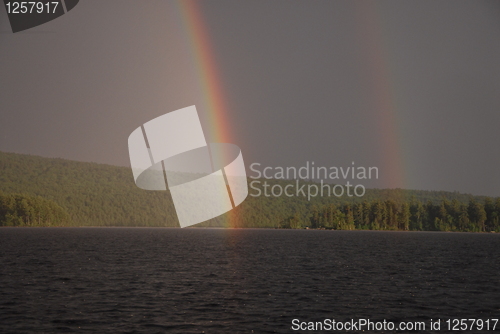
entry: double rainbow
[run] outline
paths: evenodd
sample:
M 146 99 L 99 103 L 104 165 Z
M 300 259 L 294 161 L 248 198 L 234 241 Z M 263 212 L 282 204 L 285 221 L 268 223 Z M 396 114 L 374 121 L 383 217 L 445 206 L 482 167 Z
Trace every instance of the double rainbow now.
M 404 165 L 404 151 L 402 147 L 403 137 L 398 126 L 400 122 L 397 107 L 397 96 L 391 69 L 389 65 L 389 55 L 386 41 L 384 40 L 383 23 L 378 12 L 377 4 L 367 2 L 355 4 L 356 19 L 359 30 L 360 41 L 366 55 L 367 72 L 370 79 L 371 95 L 370 100 L 375 101 L 374 108 L 377 114 L 377 126 L 383 164 L 381 168 L 388 188 L 404 188 L 405 184 Z M 208 30 L 202 15 L 199 2 L 191 0 L 178 0 L 176 4 L 182 19 L 183 27 L 188 36 L 189 44 L 200 83 L 200 89 L 203 94 L 204 109 L 208 111 L 209 117 L 208 137 L 212 141 L 226 143 L 232 142 L 227 101 Z

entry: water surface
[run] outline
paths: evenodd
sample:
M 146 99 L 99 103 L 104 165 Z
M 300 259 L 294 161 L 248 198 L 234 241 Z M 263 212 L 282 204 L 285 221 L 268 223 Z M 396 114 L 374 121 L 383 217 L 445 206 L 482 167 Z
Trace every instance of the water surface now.
M 111 333 L 252 333 L 291 333 L 292 319 L 318 321 L 329 318 L 346 321 L 352 318 L 386 319 L 394 322 L 435 318 L 500 318 L 500 235 L 461 233 L 241 229 L 92 228 L 0 228 L 0 333 L 45 333 L 68 332 Z

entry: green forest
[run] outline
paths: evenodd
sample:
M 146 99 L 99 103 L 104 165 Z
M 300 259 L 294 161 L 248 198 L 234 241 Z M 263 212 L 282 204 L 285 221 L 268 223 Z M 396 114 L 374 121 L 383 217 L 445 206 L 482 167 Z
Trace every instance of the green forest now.
M 175 227 L 179 226 L 169 191 L 147 191 L 136 188 L 130 168 L 10 153 L 0 152 L 0 226 L 156 226 Z M 367 189 L 364 197 L 315 197 L 308 201 L 306 197 L 256 197 L 248 196 L 244 202 L 229 213 L 195 226 L 289 228 L 361 229 L 386 230 L 479 231 L 499 231 L 500 199 L 475 196 L 454 192 L 389 189 Z M 284 187 L 290 180 L 266 180 L 269 185 L 280 184 Z M 300 181 L 307 184 L 312 182 Z
M 317 228 L 351 230 L 357 229 L 370 230 L 430 231 L 500 232 L 500 198 L 494 199 L 486 198 L 483 204 L 474 199 L 470 199 L 468 203 L 462 203 L 455 199 L 451 201 L 444 199 L 439 203 L 435 204 L 429 201 L 425 204 L 416 200 L 399 203 L 393 200 L 377 201 L 366 201 L 359 203 L 338 205 L 332 204 L 318 208 L 313 206 L 308 220 L 304 220 L 298 215 L 291 216 L 279 223 L 278 228 Z
M 53 201 L 45 199 L 39 196 L 31 196 L 19 194 L 4 194 L 0 191 L 0 221 L 2 226 L 66 226 L 70 221 L 69 215 L 63 208 Z

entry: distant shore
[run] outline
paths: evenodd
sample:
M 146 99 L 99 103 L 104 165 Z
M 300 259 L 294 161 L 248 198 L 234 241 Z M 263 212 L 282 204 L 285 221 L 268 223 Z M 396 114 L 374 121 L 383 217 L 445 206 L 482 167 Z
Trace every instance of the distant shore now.
M 179 227 L 159 226 L 0 226 L 0 229 L 75 229 L 93 229 L 91 228 L 100 229 L 163 229 L 196 230 L 198 229 L 203 230 L 207 229 L 214 230 L 280 230 L 284 231 L 299 230 L 322 231 L 353 232 L 386 232 L 409 233 L 429 232 L 436 233 L 463 233 L 486 234 L 500 234 L 494 231 L 480 231 L 476 232 L 472 231 L 434 231 L 430 230 L 422 231 L 384 230 L 357 229 L 348 230 L 325 228 L 284 228 L 262 227 L 187 227 L 183 228 Z

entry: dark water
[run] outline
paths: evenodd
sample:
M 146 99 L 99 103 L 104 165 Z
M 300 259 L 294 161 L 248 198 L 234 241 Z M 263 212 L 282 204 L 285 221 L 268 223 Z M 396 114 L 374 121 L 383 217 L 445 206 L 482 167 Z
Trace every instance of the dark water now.
M 0 228 L 0 333 L 47 333 L 70 332 L 105 333 L 229 333 L 291 333 L 292 319 L 298 318 L 303 321 L 322 321 L 325 317 L 345 321 L 353 318 L 367 318 L 374 320 L 402 321 L 459 318 L 500 318 L 500 235 L 460 233 L 284 230 L 161 229 L 157 228 Z

